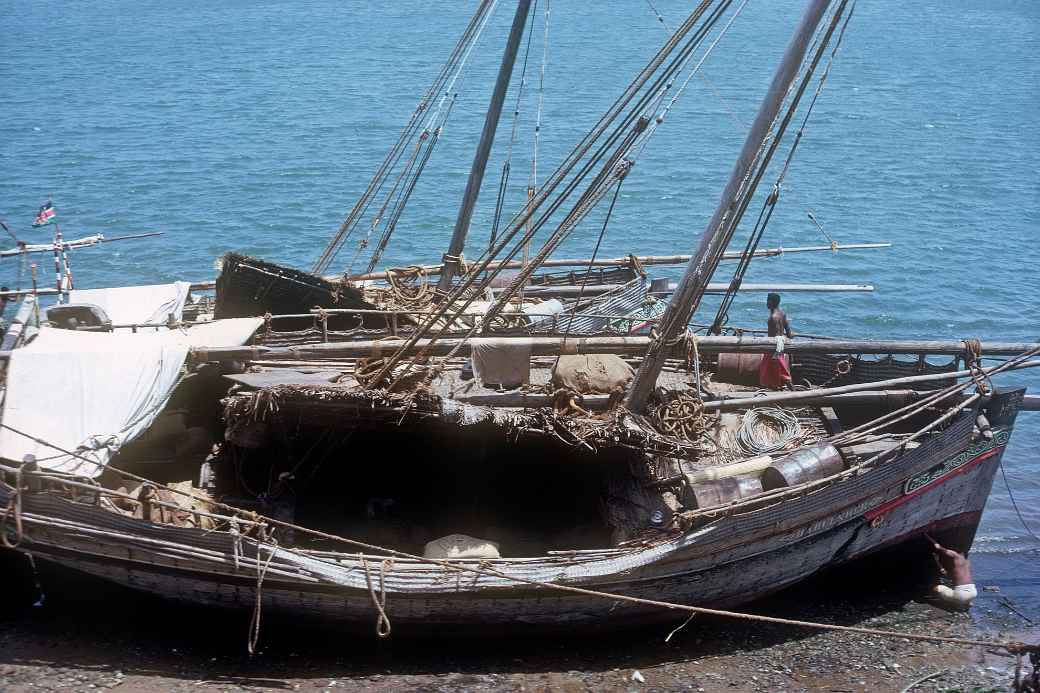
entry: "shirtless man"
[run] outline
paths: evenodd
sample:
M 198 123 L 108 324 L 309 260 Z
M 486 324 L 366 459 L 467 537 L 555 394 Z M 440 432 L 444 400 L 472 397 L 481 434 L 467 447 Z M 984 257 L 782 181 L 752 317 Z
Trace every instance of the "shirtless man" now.
M 768 323 L 768 333 L 769 337 L 784 336 L 789 339 L 794 337 L 785 312 L 779 308 L 781 298 L 779 294 L 775 293 L 769 293 L 767 297 L 767 306 L 770 312 Z
M 943 584 L 936 585 L 934 589 L 939 598 L 950 606 L 961 608 L 968 608 L 977 596 L 977 591 L 972 578 L 970 561 L 961 553 L 943 546 L 928 535 L 924 535 L 932 545 L 933 553 L 941 575 L 948 578 L 953 584 L 952 588 Z
M 792 382 L 789 359 L 783 352 L 779 339 L 777 349 L 773 354 L 764 354 L 759 366 L 759 384 L 761 388 L 778 389 L 791 386 Z M 794 336 L 784 311 L 779 308 L 780 300 L 780 295 L 775 293 L 769 293 L 767 299 L 767 306 L 770 312 L 768 323 L 768 336 L 773 337 L 781 337 L 789 339 Z

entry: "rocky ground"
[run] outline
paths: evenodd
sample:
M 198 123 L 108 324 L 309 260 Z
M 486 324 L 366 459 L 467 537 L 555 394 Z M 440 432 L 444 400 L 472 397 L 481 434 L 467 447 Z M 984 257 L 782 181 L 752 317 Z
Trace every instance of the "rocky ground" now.
M 265 620 L 259 654 L 248 656 L 245 643 L 249 615 L 180 607 L 96 582 L 43 570 L 44 605 L 11 609 L 0 625 L 0 691 L 87 691 L 113 687 L 121 691 L 233 691 L 276 690 L 355 691 L 653 691 L 900 691 L 917 680 L 914 691 L 1004 691 L 1012 681 L 1015 659 L 988 648 L 953 646 L 719 619 L 697 616 L 666 643 L 669 632 L 682 622 L 637 630 L 608 631 L 563 638 L 518 638 L 492 633 L 477 638 L 410 638 L 398 628 L 388 641 L 378 641 L 373 634 L 350 634 L 306 624 Z M 858 569 L 830 574 L 747 607 L 747 611 L 803 619 L 921 633 L 1003 640 L 1040 641 L 1040 576 L 1036 575 L 1039 553 L 988 564 L 976 558 L 976 579 L 985 590 L 969 614 L 947 612 L 921 600 L 922 582 L 892 573 L 864 580 Z

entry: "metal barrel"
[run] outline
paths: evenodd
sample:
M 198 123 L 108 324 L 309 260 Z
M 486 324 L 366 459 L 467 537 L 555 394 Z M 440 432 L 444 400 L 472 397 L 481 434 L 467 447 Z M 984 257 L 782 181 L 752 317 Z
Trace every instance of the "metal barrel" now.
M 718 358 L 718 364 L 716 373 L 713 380 L 717 382 L 742 385 L 758 385 L 758 371 L 762 358 L 762 354 L 752 353 L 719 353 Z
M 685 507 L 689 509 L 711 507 L 725 504 L 729 502 L 758 494 L 763 492 L 763 484 L 758 474 L 746 474 L 700 482 L 687 485 L 683 500 Z
M 801 450 L 773 462 L 762 474 L 762 486 L 765 491 L 792 486 L 827 477 L 845 470 L 845 462 L 837 448 L 832 445 L 822 445 Z

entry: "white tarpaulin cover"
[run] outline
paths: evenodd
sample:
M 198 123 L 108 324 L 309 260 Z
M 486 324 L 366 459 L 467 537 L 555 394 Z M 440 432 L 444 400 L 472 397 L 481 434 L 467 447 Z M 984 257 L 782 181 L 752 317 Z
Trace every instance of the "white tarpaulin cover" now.
M 28 346 L 11 352 L 6 381 L 7 385 L 0 430 L 0 457 L 18 463 L 29 453 L 36 457 L 41 468 L 91 477 L 99 475 L 103 468 L 17 433 L 13 429 L 104 465 L 123 444 L 144 432 L 166 404 L 181 375 L 181 369 L 192 346 L 234 346 L 244 344 L 263 321 L 259 318 L 238 318 L 197 325 L 190 328 L 142 334 L 89 332 L 46 328 Z
M 84 303 L 96 305 L 102 308 L 114 325 L 166 324 L 169 314 L 173 314 L 177 321 L 181 321 L 183 309 L 189 293 L 190 282 L 175 282 L 170 284 L 75 290 L 69 292 L 69 303 Z

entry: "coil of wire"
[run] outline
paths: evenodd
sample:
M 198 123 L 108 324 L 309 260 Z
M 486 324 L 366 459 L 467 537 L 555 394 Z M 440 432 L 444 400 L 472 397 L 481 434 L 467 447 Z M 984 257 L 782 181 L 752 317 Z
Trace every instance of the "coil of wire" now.
M 789 411 L 775 407 L 761 407 L 748 410 L 744 415 L 737 437 L 738 445 L 746 452 L 752 454 L 765 454 L 781 450 L 801 435 L 801 427 L 796 416 Z

